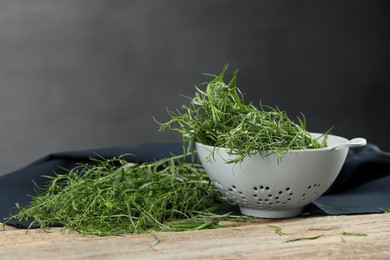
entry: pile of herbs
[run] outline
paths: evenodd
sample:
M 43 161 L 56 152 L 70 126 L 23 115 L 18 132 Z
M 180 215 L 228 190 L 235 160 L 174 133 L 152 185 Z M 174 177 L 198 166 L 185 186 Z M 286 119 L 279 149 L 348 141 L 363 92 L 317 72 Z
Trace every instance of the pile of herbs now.
M 291 150 L 322 148 L 326 146 L 326 133 L 321 141 L 313 137 L 306 129 L 306 120 L 303 114 L 297 117 L 298 124 L 291 120 L 286 113 L 278 108 L 264 105 L 260 102 L 257 107 L 251 103 L 246 104 L 242 93 L 237 87 L 237 69 L 233 74 L 230 81 L 225 82 L 224 77 L 228 67 L 226 64 L 219 75 L 207 74 L 212 80 L 201 85 L 206 85 L 206 89 L 202 90 L 199 86 L 189 105 L 184 105 L 175 111 L 168 111 L 170 118 L 168 122 L 160 124 L 160 131 L 171 129 L 180 133 L 184 143 L 191 147 L 197 142 L 218 148 L 226 148 L 230 154 L 238 155 L 237 159 L 228 162 L 234 163 L 241 161 L 244 157 L 260 153 L 261 151 L 263 155 L 276 154 L 278 159 L 282 158 L 284 153 Z
M 31 226 L 47 229 L 53 226 L 63 226 L 64 230 L 69 229 L 88 235 L 112 235 L 158 231 L 178 231 L 222 227 L 217 223 L 228 215 L 213 214 L 222 204 L 223 200 L 210 182 L 201 165 L 183 161 L 184 155 L 138 164 L 129 163 L 123 156 L 111 159 L 91 158 L 91 164 L 81 164 L 65 173 L 45 177 L 49 179 L 47 186 L 37 188 L 38 195 L 32 197 L 32 203 L 26 207 L 20 207 L 18 212 L 9 219 L 32 221 Z

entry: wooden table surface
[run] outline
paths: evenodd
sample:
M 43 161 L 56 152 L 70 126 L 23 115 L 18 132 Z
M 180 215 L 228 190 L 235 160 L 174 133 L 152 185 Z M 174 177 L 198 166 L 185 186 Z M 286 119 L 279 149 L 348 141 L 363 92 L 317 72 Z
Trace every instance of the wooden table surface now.
M 243 223 L 235 223 L 234 227 L 210 230 L 168 233 L 169 232 L 159 232 L 154 235 L 149 234 L 131 235 L 111 237 L 86 237 L 74 232 L 61 233 L 61 229 L 55 228 L 48 232 L 35 229 L 27 231 L 7 226 L 0 229 L 0 259 L 390 259 L 390 214 L 369 214 L 365 215 L 339 216 L 316 216 L 274 220 L 266 220 L 262 219 Z M 276 232 L 279 227 L 283 235 Z M 317 237 L 317 239 L 304 239 Z

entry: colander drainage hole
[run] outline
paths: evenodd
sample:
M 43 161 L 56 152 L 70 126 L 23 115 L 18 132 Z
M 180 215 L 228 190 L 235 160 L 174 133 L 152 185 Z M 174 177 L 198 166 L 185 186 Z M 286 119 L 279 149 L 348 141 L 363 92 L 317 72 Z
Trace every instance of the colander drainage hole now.
M 276 207 L 280 207 L 287 208 L 289 203 L 293 200 L 294 194 L 291 187 L 286 187 L 282 189 L 277 190 L 273 193 L 271 187 L 266 185 L 254 185 L 253 188 L 252 198 L 256 201 L 254 201 L 257 208 L 262 209 L 272 209 Z M 303 198 L 308 199 L 306 194 L 301 197 L 300 201 L 301 203 Z M 312 189 L 311 192 L 313 192 L 314 185 L 312 184 L 310 189 Z
M 259 186 L 260 190 L 263 190 L 270 191 L 270 187 L 261 185 Z M 257 190 L 257 187 L 255 187 L 255 190 Z
M 310 190 L 312 188 L 317 188 L 321 185 L 319 184 L 315 184 L 308 186 L 308 188 L 306 189 Z
M 224 190 L 224 188 L 221 183 L 215 180 L 213 180 L 213 182 L 217 189 L 221 192 L 225 191 Z
M 247 200 L 242 191 L 238 190 L 236 186 L 234 185 L 232 185 L 232 186 L 226 189 L 227 196 L 233 201 L 237 204 L 242 205 L 242 204 L 246 205 L 246 202 Z

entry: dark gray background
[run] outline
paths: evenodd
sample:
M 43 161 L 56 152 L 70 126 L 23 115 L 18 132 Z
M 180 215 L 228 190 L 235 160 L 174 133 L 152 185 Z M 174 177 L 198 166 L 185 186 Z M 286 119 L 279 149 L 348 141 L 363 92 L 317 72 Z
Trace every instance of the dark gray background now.
M 264 104 L 277 105 L 293 117 L 301 111 L 307 116 L 309 130 L 319 132 L 334 126 L 333 133 L 350 138 L 360 136 L 386 150 L 390 150 L 388 85 L 390 61 L 390 24 L 389 5 L 386 0 L 370 1 L 296 1 L 292 0 L 248 1 L 219 0 L 205 1 L 173 0 L 162 1 L 140 0 L 70 0 L 66 1 L 44 0 L 2 0 L 0 7 L 0 175 L 17 169 L 46 154 L 61 151 L 117 146 L 132 146 L 150 142 L 179 142 L 180 138 L 174 134 L 160 133 L 152 117 L 162 121 L 168 120 L 165 108 L 174 109 L 186 101 L 179 94 L 192 96 L 195 85 L 208 79 L 200 74 L 206 72 L 219 73 L 224 63 L 230 63 L 230 69 L 240 68 L 238 84 L 249 102 L 262 100 Z

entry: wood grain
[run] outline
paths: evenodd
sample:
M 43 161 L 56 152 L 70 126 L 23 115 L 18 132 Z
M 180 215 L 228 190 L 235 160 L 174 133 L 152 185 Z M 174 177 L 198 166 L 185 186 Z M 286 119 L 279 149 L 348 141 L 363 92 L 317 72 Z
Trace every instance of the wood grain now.
M 235 223 L 234 227 L 212 230 L 170 233 L 159 232 L 155 234 L 158 239 L 150 234 L 131 235 L 112 237 L 86 237 L 74 232 L 61 233 L 61 229 L 55 228 L 48 232 L 40 230 L 22 230 L 7 226 L 0 230 L 0 259 L 7 259 L 70 259 L 233 259 L 369 259 L 390 259 L 390 214 L 370 214 L 371 215 L 302 217 L 298 218 L 274 220 L 258 220 L 247 223 Z M 292 242 L 287 241 L 299 238 L 315 237 L 322 235 L 317 239 Z M 270 225 L 278 227 L 287 235 L 278 235 Z M 345 233 L 356 234 L 347 236 Z

